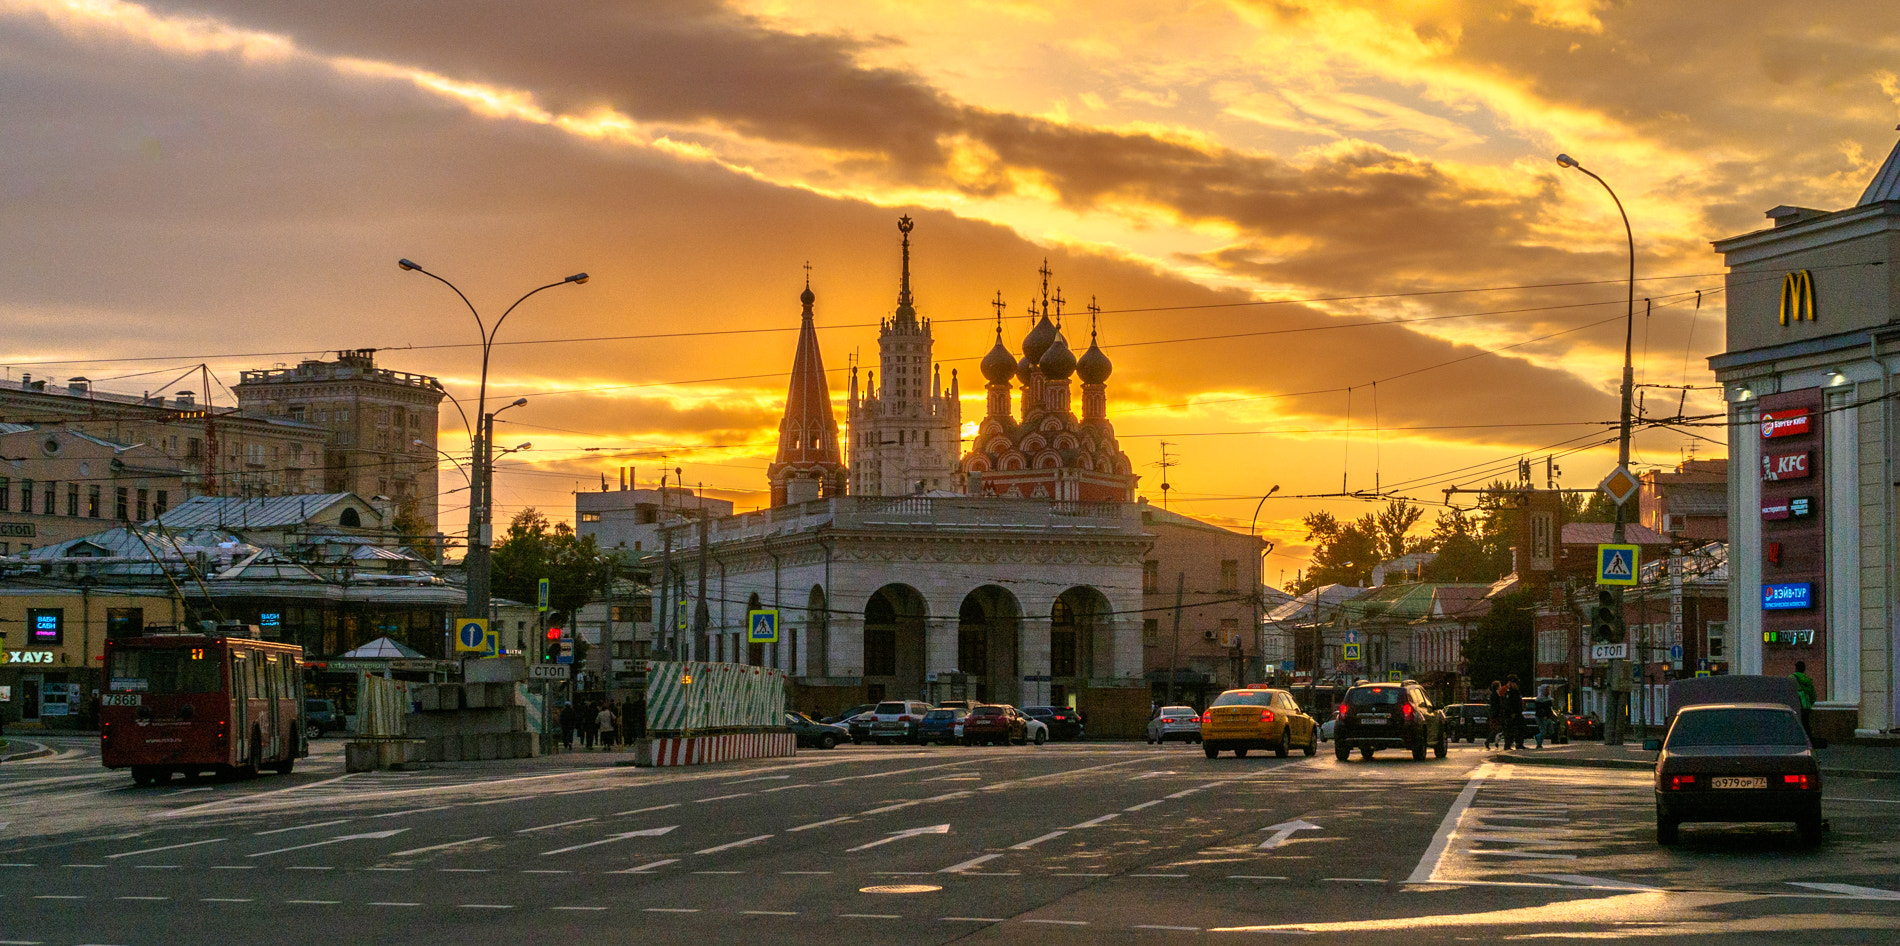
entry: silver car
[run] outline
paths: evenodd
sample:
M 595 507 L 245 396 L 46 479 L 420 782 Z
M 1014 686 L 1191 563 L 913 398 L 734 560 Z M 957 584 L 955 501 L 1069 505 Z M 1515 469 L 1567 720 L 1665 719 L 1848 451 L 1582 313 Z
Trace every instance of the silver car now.
M 921 701 L 886 701 L 878 704 L 871 712 L 872 720 L 868 736 L 876 743 L 894 742 L 921 743 L 920 730 L 922 719 L 933 707 Z
M 1149 744 L 1159 744 L 1174 740 L 1196 743 L 1201 742 L 1201 716 L 1190 706 L 1167 706 L 1161 708 L 1148 724 L 1146 737 Z

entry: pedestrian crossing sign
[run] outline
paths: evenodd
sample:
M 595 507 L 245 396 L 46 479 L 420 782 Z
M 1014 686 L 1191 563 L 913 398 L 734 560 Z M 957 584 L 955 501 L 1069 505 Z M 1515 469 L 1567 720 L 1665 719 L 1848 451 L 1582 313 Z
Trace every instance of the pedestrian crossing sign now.
M 756 644 L 769 643 L 777 643 L 779 639 L 778 627 L 779 613 L 775 608 L 748 611 L 748 643 Z
M 1350 662 L 1361 660 L 1361 644 L 1352 643 L 1343 645 L 1343 660 Z
M 1602 585 L 1635 586 L 1638 582 L 1639 546 L 1631 544 L 1602 544 L 1597 546 L 1597 566 L 1595 584 Z

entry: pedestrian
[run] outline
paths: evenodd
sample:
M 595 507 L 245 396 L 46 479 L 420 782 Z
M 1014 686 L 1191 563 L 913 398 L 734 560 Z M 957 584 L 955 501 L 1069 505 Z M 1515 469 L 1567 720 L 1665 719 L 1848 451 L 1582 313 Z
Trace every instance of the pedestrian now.
M 1810 713 L 1817 696 L 1816 684 L 1806 672 L 1805 661 L 1797 661 L 1792 676 L 1798 691 L 1800 703 L 1800 718 L 1805 731 L 1811 732 L 1810 723 Z
M 575 733 L 579 723 L 578 712 L 571 701 L 563 701 L 560 708 L 558 719 L 561 730 L 563 747 L 569 751 L 573 750 Z
M 595 748 L 597 736 L 597 730 L 595 726 L 586 724 L 597 717 L 598 705 L 590 701 L 583 704 L 578 714 L 577 724 L 582 741 L 582 749 L 591 750 Z
M 1535 714 L 1537 722 L 1537 748 L 1542 749 L 1547 736 L 1554 742 L 1557 737 L 1553 729 L 1554 715 L 1549 685 L 1539 686 L 1538 695 L 1535 702 Z
M 599 734 L 600 748 L 604 751 L 610 750 L 614 745 L 617 723 L 615 716 L 610 704 L 603 702 L 596 716 L 596 722 Z
M 1523 697 L 1516 675 L 1511 675 L 1505 685 L 1503 704 L 1503 727 L 1506 749 L 1523 749 Z
M 1488 700 L 1488 710 L 1489 710 L 1486 748 L 1491 750 L 1498 741 L 1503 729 L 1503 704 L 1504 690 L 1501 681 L 1494 679 L 1490 687 L 1490 694 Z

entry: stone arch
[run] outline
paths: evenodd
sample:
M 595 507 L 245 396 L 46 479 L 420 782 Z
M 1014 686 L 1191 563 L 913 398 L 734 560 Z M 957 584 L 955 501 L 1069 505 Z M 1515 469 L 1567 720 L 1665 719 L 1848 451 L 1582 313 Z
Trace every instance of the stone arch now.
M 353 508 L 344 508 L 339 515 L 338 524 L 340 527 L 351 528 L 360 528 L 362 525 L 361 518 L 357 510 Z
M 1073 450 L 1077 448 L 1078 442 L 1076 438 L 1069 434 L 1065 433 L 1058 436 L 1055 440 L 1055 447 L 1059 450 Z
M 1036 462 L 1037 467 L 1043 469 L 1053 469 L 1061 467 L 1062 463 L 1060 455 L 1054 451 L 1046 451 L 1037 457 Z
M 966 470 L 974 472 L 985 472 L 989 470 L 990 466 L 988 460 L 979 455 L 970 458 L 966 465 Z
M 925 691 L 925 626 L 929 615 L 927 603 L 921 592 L 908 584 L 895 583 L 884 586 L 870 596 L 864 608 L 863 667 L 867 701 L 919 698 Z
M 804 672 L 806 676 L 824 677 L 829 675 L 828 653 L 829 643 L 830 616 L 828 608 L 828 598 L 822 585 L 814 584 L 809 591 L 806 606 L 804 638 Z
M 1050 647 L 1051 703 L 1063 703 L 1068 695 L 1078 693 L 1085 689 L 1089 679 L 1109 675 L 1097 662 L 1099 655 L 1104 666 L 1113 653 L 1112 642 L 1109 638 L 1113 625 L 1113 606 L 1105 594 L 1092 586 L 1072 586 L 1056 597 L 1050 610 Z
M 1024 458 L 1019 454 L 1012 453 L 1005 456 L 1001 463 L 1000 469 L 1008 471 L 1020 470 L 1024 468 Z
M 992 584 L 978 587 L 966 594 L 959 608 L 957 640 L 958 670 L 968 675 L 969 697 L 985 701 L 1018 704 L 1020 700 L 1020 676 L 1018 668 L 1023 610 L 1015 594 L 1001 586 Z

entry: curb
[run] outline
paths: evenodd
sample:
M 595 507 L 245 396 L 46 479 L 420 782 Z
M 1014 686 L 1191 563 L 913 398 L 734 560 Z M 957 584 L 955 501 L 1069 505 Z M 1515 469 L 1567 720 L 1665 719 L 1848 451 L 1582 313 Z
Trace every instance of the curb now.
M 3 756 L 0 756 L 0 763 L 28 760 L 54 754 L 54 749 L 43 744 L 22 739 L 16 739 L 15 741 L 39 747 L 35 749 Z

